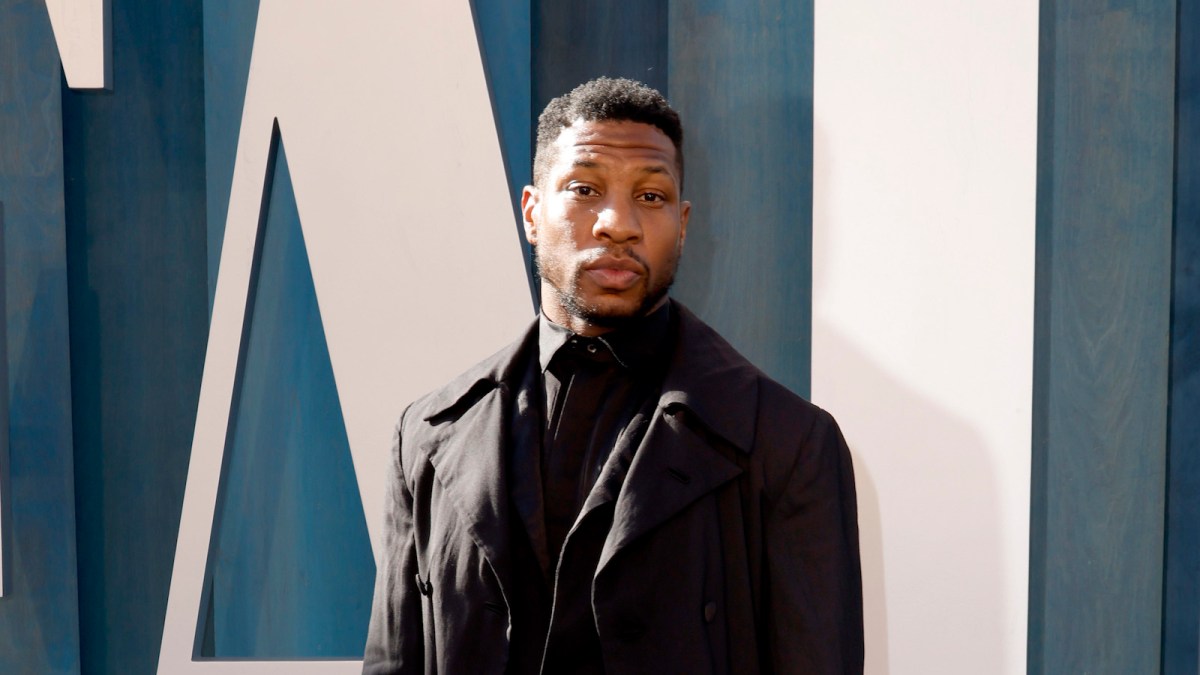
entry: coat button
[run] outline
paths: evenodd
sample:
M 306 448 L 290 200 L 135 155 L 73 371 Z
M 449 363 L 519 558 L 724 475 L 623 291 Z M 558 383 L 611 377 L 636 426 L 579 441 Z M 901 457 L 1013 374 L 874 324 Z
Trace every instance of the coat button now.
M 715 618 L 717 610 L 717 606 L 713 600 L 704 605 L 704 618 L 706 623 L 711 623 Z

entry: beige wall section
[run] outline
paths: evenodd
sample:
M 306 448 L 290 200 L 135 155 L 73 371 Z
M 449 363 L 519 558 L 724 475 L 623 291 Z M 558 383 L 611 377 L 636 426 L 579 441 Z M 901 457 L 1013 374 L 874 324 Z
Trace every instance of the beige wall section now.
M 352 673 L 360 668 L 359 662 L 195 662 L 191 660 L 268 150 L 273 118 L 278 116 L 372 543 L 377 546 L 381 535 L 384 469 L 393 425 L 404 405 L 514 339 L 533 314 L 469 3 L 437 0 L 340 3 L 262 0 L 244 112 L 159 667 L 160 673 Z
M 111 53 L 107 31 L 110 29 L 109 0 L 46 0 L 46 5 L 68 85 L 74 89 L 103 89 L 111 85 Z
M 867 624 L 867 673 L 900 675 L 1025 672 L 1034 267 L 1038 2 L 923 0 L 900 4 L 868 0 L 815 0 L 813 399 L 839 418 L 852 448 L 858 477 Z

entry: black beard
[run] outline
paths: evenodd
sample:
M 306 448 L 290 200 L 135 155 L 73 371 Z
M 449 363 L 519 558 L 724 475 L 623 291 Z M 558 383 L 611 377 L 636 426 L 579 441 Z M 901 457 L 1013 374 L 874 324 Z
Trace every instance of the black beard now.
M 590 325 L 610 329 L 621 328 L 649 314 L 668 293 L 674 282 L 679 258 L 678 251 L 673 259 L 667 262 L 669 269 L 668 276 L 657 285 L 648 287 L 646 294 L 637 308 L 630 315 L 614 315 L 602 313 L 596 308 L 579 302 L 578 279 L 581 269 L 570 279 L 566 288 L 561 288 L 558 284 L 542 275 L 543 266 L 540 253 L 535 248 L 534 269 L 540 279 L 547 281 L 560 305 L 572 316 L 582 320 Z M 620 257 L 628 257 L 637 260 L 646 270 L 648 284 L 653 275 L 652 271 L 643 259 L 630 252 L 623 252 Z

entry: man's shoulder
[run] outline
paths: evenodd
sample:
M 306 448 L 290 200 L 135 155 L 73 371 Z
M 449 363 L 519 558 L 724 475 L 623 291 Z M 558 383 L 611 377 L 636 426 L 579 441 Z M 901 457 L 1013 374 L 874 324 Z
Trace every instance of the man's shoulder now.
M 679 341 L 667 388 L 686 392 L 685 404 L 697 410 L 715 425 L 724 428 L 726 437 L 736 442 L 739 436 L 749 441 L 749 434 L 761 435 L 766 429 L 749 430 L 770 419 L 770 427 L 776 432 L 793 434 L 831 423 L 833 418 L 825 411 L 796 393 L 766 373 L 742 354 L 713 328 L 681 304 L 676 301 L 680 322 Z

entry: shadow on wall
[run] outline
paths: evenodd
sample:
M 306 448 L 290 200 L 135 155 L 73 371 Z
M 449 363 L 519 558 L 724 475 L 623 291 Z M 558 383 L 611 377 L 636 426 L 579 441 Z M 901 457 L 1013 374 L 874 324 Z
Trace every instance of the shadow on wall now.
M 814 387 L 819 403 L 837 418 L 851 448 L 857 481 L 862 556 L 867 674 L 1004 673 L 1023 670 L 1024 664 L 1006 663 L 1006 643 L 1025 636 L 1005 636 L 1012 595 L 1026 590 L 1009 587 L 1004 571 L 1001 511 L 995 471 L 987 443 L 970 422 L 918 392 L 817 312 L 826 280 L 818 274 L 832 253 L 831 236 L 814 236 Z M 814 154 L 815 188 L 827 191 L 834 176 L 834 158 Z M 949 401 L 975 395 L 976 386 L 965 371 L 957 382 L 962 392 L 938 392 L 938 397 Z M 814 232 L 835 222 L 825 210 L 830 200 L 814 195 Z M 882 284 L 867 274 L 858 284 Z M 936 337 L 942 332 L 924 327 L 923 334 Z

